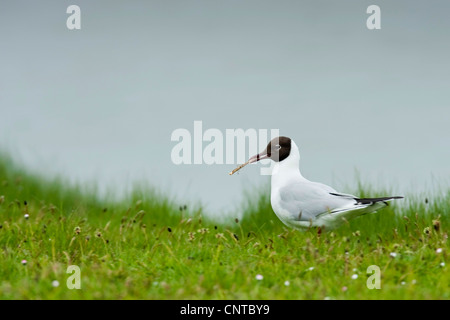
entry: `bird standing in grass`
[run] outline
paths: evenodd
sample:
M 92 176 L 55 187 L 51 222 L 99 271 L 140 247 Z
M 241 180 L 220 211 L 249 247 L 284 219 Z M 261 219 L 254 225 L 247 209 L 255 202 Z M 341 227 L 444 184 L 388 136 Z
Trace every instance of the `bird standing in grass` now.
M 400 196 L 395 196 L 375 198 L 359 198 L 353 195 L 340 193 L 328 186 L 320 183 L 310 181 L 302 176 L 299 169 L 300 154 L 297 145 L 290 138 L 281 136 L 271 140 L 264 151 L 252 157 L 244 164 L 232 171 L 230 175 L 239 170 L 246 165 L 265 159 L 272 159 L 276 163 L 272 169 L 271 186 L 271 204 L 275 213 L 284 224 L 293 228 L 303 230 L 313 227 L 327 230 L 334 229 L 351 219 L 377 210 L 386 206 L 390 200 L 404 198 Z

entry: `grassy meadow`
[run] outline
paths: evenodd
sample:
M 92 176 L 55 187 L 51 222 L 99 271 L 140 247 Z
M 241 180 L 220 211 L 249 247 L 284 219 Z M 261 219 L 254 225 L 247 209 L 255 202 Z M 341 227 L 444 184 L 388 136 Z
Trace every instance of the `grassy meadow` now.
M 92 192 L 57 179 L 46 179 L 17 167 L 6 156 L 0 160 L 0 299 L 450 299 L 450 283 L 448 234 L 450 221 L 450 191 L 446 190 L 440 195 L 430 196 L 412 195 L 376 213 L 353 220 L 339 229 L 319 234 L 315 229 L 302 232 L 287 229 L 277 218 L 271 209 L 268 195 L 255 193 L 254 199 L 247 204 L 243 204 L 245 214 L 218 221 L 198 209 L 190 208 L 152 190 L 137 190 L 124 200 L 101 200 Z M 381 274 L 381 289 L 369 289 L 367 268 L 372 265 L 379 266 Z M 66 271 L 71 264 L 80 267 L 81 289 L 69 289 L 66 283 L 71 274 Z M 384 193 L 362 187 L 354 192 L 372 197 Z

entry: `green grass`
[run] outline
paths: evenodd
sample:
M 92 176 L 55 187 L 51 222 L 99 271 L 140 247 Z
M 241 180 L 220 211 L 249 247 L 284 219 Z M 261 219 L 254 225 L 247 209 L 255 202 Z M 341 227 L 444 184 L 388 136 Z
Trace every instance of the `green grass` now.
M 246 204 L 243 217 L 238 221 L 233 217 L 219 222 L 203 214 L 200 209 L 184 209 L 183 205 L 151 190 L 136 191 L 125 200 L 99 200 L 94 192 L 70 185 L 62 180 L 51 180 L 28 173 L 18 168 L 4 156 L 0 164 L 0 299 L 325 299 L 449 299 L 448 232 L 450 211 L 450 191 L 428 198 L 427 204 L 424 196 L 407 197 L 402 206 L 394 204 L 377 213 L 353 220 L 338 230 L 318 234 L 316 230 L 303 232 L 286 229 L 273 213 L 267 194 L 253 196 L 253 202 Z M 69 290 L 65 284 L 69 276 L 66 272 L 68 265 L 78 265 L 81 271 L 81 290 Z M 366 269 L 372 265 L 378 265 L 381 271 L 381 289 L 368 289 L 366 283 L 368 276 Z M 54 279 L 60 283 L 56 288 L 52 284 Z M 255 279 L 258 274 L 263 276 L 262 280 Z

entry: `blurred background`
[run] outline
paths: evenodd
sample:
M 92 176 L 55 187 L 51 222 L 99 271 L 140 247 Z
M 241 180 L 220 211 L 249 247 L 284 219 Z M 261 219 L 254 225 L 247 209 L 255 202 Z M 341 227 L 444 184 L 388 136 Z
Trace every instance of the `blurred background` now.
M 172 131 L 183 127 L 192 132 L 194 120 L 203 120 L 203 129 L 276 129 L 295 140 L 301 151 L 301 169 L 304 176 L 348 192 L 356 191 L 356 172 L 367 185 L 401 194 L 439 191 L 442 185 L 448 188 L 450 173 L 450 2 L 437 0 L 431 5 L 425 1 L 267 1 L 263 0 L 113 1 L 102 0 L 36 1 L 5 0 L 0 2 L 0 149 L 31 170 L 50 177 L 61 175 L 77 183 L 97 184 L 101 193 L 115 192 L 118 197 L 130 191 L 134 183 L 143 181 L 177 198 L 180 203 L 202 203 L 208 212 L 217 213 L 239 210 L 244 198 L 269 185 L 270 177 L 260 175 L 258 166 L 253 164 L 231 178 L 228 174 L 236 165 L 176 165 L 171 162 Z M 66 8 L 73 3 L 81 7 L 81 30 L 68 31 Z M 381 30 L 368 30 L 366 8 L 373 3 L 381 7 Z

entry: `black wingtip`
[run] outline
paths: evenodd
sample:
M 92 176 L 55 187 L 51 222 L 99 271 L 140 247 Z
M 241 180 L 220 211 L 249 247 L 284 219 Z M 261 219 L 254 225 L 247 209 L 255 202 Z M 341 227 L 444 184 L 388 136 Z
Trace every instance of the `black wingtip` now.
M 391 196 L 389 197 L 370 198 L 355 198 L 356 201 L 360 204 L 368 204 L 380 202 L 385 202 L 391 200 L 398 199 L 402 199 L 405 197 L 401 196 Z

